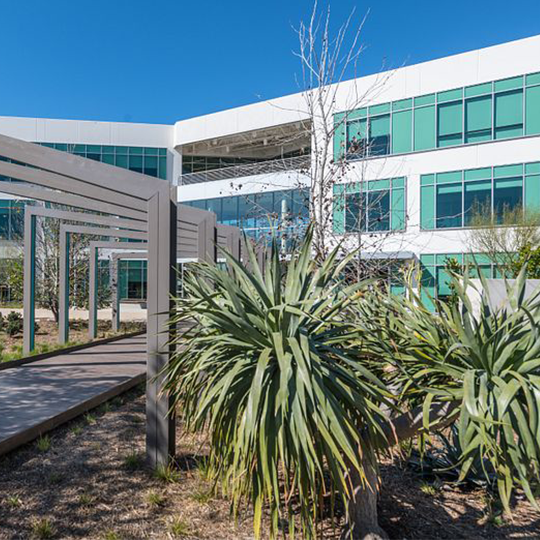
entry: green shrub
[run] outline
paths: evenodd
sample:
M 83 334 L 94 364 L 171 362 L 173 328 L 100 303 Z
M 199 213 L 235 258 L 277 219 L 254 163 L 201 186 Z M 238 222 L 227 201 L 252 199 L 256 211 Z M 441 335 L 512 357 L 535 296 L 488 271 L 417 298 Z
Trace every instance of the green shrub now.
M 7 315 L 5 325 L 5 330 L 8 335 L 12 337 L 16 335 L 21 333 L 23 329 L 23 318 L 21 314 L 17 312 L 12 311 Z

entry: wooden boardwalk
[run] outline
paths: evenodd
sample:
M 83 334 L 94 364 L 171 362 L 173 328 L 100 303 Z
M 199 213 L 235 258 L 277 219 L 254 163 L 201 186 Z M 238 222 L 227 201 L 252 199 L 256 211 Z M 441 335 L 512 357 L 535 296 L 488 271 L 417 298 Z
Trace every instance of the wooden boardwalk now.
M 75 417 L 134 386 L 145 379 L 146 369 L 146 335 L 140 335 L 119 340 L 56 356 L 24 365 L 0 371 L 0 455 L 5 453 L 23 444 L 36 438 L 41 434 Z

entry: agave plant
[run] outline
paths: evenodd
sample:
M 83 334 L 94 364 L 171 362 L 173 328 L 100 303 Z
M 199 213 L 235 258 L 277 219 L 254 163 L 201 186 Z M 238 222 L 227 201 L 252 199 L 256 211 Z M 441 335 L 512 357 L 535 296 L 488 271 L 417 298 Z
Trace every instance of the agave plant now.
M 320 267 L 313 262 L 311 251 L 312 230 L 308 230 L 300 251 L 288 261 L 281 259 L 275 242 L 267 257 L 264 271 L 260 269 L 249 243 L 247 266 L 225 252 L 226 268 L 202 264 L 185 280 L 186 297 L 176 299 L 176 313 L 170 323 L 176 326 L 188 320 L 194 323 L 176 339 L 177 350 L 168 367 L 166 389 L 181 412 L 187 430 L 207 430 L 210 438 L 210 472 L 233 501 L 233 508 L 236 512 L 243 502 L 251 500 L 254 508 L 254 524 L 256 536 L 260 534 L 263 508 L 270 508 L 270 534 L 275 537 L 282 519 L 289 520 L 290 535 L 298 525 L 305 536 L 312 537 L 323 508 L 334 505 L 334 493 L 338 493 L 346 505 L 352 489 L 349 473 L 352 467 L 363 479 L 365 459 L 373 459 L 374 442 L 383 436 L 380 426 L 384 418 L 381 406 L 391 394 L 376 373 L 379 368 L 371 357 L 362 354 L 350 307 L 368 292 L 369 283 L 347 285 L 341 277 L 349 259 L 338 260 L 337 248 Z M 301 523 L 295 523 L 293 507 L 299 509 Z
M 496 308 L 490 300 L 488 283 L 477 270 L 483 289 L 479 309 L 475 312 L 469 293 L 472 287 L 469 270 L 464 277 L 454 276 L 453 288 L 459 301 L 449 306 L 441 305 L 440 315 L 428 313 L 420 298 L 410 288 L 409 299 L 391 299 L 387 312 L 392 320 L 392 336 L 398 350 L 386 348 L 386 359 L 393 362 L 395 378 L 401 391 L 403 400 L 413 404 L 423 402 L 424 411 L 428 411 L 434 401 L 449 401 L 455 405 L 456 421 L 459 417 L 460 480 L 464 479 L 475 464 L 488 461 L 496 476 L 498 492 L 505 510 L 509 512 L 511 495 L 516 486 L 522 488 L 531 503 L 538 508 L 535 498 L 540 480 L 540 297 L 538 293 L 526 298 L 526 268 L 514 283 L 506 282 L 507 304 Z M 384 341 L 371 342 L 371 348 L 384 347 Z M 423 426 L 427 432 L 430 428 L 426 419 Z

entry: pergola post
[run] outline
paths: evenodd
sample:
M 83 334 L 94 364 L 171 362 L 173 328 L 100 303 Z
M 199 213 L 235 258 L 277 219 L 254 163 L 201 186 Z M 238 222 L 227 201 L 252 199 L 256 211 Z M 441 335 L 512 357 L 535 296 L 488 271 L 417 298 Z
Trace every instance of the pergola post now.
M 111 263 L 111 273 L 110 277 L 111 287 L 112 316 L 111 325 L 113 332 L 118 332 L 120 327 L 120 307 L 119 284 L 119 274 L 118 259 L 113 257 Z
M 168 318 L 172 308 L 172 296 L 176 294 L 176 259 L 177 205 L 176 189 L 165 185 L 149 199 L 148 208 L 148 351 L 147 378 L 147 422 L 146 445 L 148 462 L 152 466 L 168 464 L 175 452 L 175 426 L 174 415 L 171 410 L 171 398 L 160 391 L 165 378 L 162 371 L 169 361 L 172 351 L 171 338 L 173 334 L 172 327 L 168 325 Z
M 98 283 L 98 274 L 97 270 L 98 264 L 98 251 L 95 246 L 92 246 L 90 250 L 89 271 L 89 323 L 88 330 L 90 338 L 93 339 L 97 336 L 97 305 Z
M 35 269 L 36 243 L 36 216 L 29 213 L 25 213 L 24 236 L 24 263 L 23 306 L 23 353 L 28 354 L 34 349 L 35 341 Z
M 66 231 L 64 234 L 60 233 L 59 250 L 60 250 L 59 257 L 59 331 L 58 340 L 60 344 L 64 344 L 68 342 L 69 338 L 69 300 L 70 280 L 69 271 L 70 249 L 70 233 Z

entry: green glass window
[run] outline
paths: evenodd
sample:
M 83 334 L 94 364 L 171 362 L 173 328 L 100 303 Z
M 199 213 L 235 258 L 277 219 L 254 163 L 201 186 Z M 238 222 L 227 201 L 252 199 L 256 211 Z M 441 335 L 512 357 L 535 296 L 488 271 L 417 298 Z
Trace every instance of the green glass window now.
M 486 215 L 491 215 L 491 200 L 492 182 L 490 178 L 489 180 L 485 180 L 466 182 L 464 186 L 464 216 L 465 226 L 470 226 L 474 216 L 479 214 Z
M 540 134 L 540 86 L 526 88 L 526 134 L 529 135 Z
M 465 143 L 475 143 L 492 139 L 492 96 L 488 95 L 466 100 L 465 105 Z
M 540 211 L 540 173 L 535 175 L 528 175 L 525 179 L 525 208 L 528 210 L 532 210 L 536 212 Z
M 435 147 L 435 107 L 432 106 L 415 109 L 414 114 L 414 149 L 415 151 L 430 149 Z
M 412 110 L 404 110 L 393 114 L 392 119 L 392 153 L 396 154 L 412 152 L 412 122 L 413 114 Z
M 446 184 L 437 186 L 436 197 L 436 224 L 437 228 L 453 228 L 462 226 L 462 210 L 463 192 L 461 182 L 454 184 Z
M 461 101 L 442 104 L 438 106 L 438 118 L 437 120 L 438 130 L 437 147 L 443 147 L 452 146 L 462 144 L 463 136 L 463 105 Z
M 368 206 L 367 210 L 368 225 L 367 227 L 368 231 L 386 231 L 390 230 L 390 193 L 389 189 L 384 191 L 372 191 L 368 193 Z
M 435 228 L 435 185 L 426 185 L 421 187 L 421 207 L 420 209 L 421 225 L 422 230 L 430 230 Z
M 367 119 L 359 119 L 347 123 L 347 155 L 350 157 L 364 157 L 366 150 L 367 122 Z
M 518 90 L 496 94 L 495 97 L 495 139 L 501 139 L 515 137 L 523 135 L 523 90 Z
M 345 232 L 365 232 L 367 223 L 365 214 L 366 206 L 366 192 L 359 192 L 357 193 L 347 193 L 345 197 Z
M 384 116 L 371 117 L 369 122 L 370 130 L 369 153 L 375 156 L 386 155 L 390 153 L 390 115 L 382 115 Z
M 516 177 L 514 178 L 495 179 L 494 184 L 494 210 L 497 221 L 502 223 L 504 214 L 509 211 L 513 210 L 518 207 L 522 206 L 523 202 L 523 177 Z

